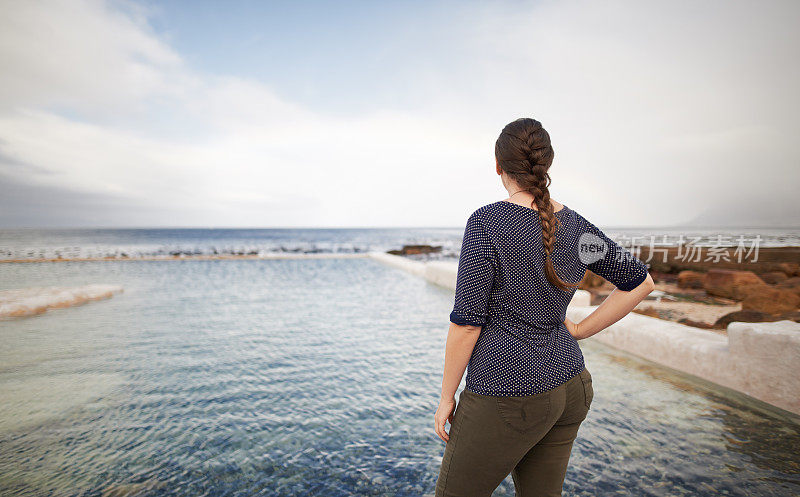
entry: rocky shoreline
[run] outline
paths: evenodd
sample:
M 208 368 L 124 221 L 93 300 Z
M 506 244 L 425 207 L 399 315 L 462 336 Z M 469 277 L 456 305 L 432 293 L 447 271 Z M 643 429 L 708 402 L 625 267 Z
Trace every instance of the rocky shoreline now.
M 656 283 L 656 292 L 635 308 L 636 312 L 701 328 L 717 330 L 723 334 L 729 322 L 770 322 L 782 320 L 800 321 L 800 247 L 762 247 L 755 253 L 738 261 L 733 247 L 714 255 L 686 257 L 686 247 L 672 247 L 650 251 L 647 246 L 636 255 L 650 266 L 650 272 Z M 614 287 L 597 275 L 587 273 L 580 287 L 592 293 L 592 304 L 599 303 Z
M 638 305 L 634 312 L 724 334 L 729 322 L 770 322 L 782 320 L 800 321 L 800 247 L 760 247 L 756 250 L 739 250 L 735 247 L 699 247 L 692 249 L 682 246 L 676 247 L 644 247 L 633 253 L 647 264 L 656 284 L 656 290 L 644 301 Z M 589 270 L 578 288 L 591 292 L 591 305 L 597 305 L 614 289 L 613 285 Z M 416 260 L 440 252 L 441 247 L 425 245 L 406 245 L 402 249 L 387 251 L 394 255 L 401 255 Z

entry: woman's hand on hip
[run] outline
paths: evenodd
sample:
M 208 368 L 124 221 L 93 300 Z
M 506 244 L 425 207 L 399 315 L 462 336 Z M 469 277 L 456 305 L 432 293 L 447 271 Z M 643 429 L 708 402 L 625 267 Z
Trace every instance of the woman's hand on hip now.
M 577 340 L 582 339 L 580 333 L 578 324 L 574 322 L 567 318 L 565 318 L 564 322 L 570 334 Z
M 449 439 L 449 435 L 445 430 L 445 424 L 448 420 L 452 424 L 454 411 L 456 405 L 455 398 L 451 398 L 447 399 L 441 399 L 435 415 L 435 433 L 446 443 Z

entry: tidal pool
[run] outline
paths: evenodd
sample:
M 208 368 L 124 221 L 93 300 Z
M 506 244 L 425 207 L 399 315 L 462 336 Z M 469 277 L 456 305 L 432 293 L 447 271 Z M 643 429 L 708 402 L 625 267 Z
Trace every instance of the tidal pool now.
M 216 495 L 321 496 L 432 496 L 444 447 L 431 428 L 438 399 L 445 338 L 454 294 L 412 275 L 365 258 L 357 259 L 84 262 L 0 264 L 0 286 L 4 289 L 43 285 L 121 284 L 125 292 L 110 299 L 30 317 L 0 320 L 0 494 L 30 496 Z M 596 388 L 592 411 L 578 433 L 563 495 L 708 496 L 768 496 L 800 494 L 800 429 L 796 424 L 764 409 L 756 402 L 596 343 L 580 342 Z M 510 477 L 496 490 L 495 496 L 514 496 Z

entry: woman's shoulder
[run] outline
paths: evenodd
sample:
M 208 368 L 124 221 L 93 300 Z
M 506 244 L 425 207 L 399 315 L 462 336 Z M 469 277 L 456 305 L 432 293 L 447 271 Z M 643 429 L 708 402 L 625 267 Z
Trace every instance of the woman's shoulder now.
M 486 204 L 482 205 L 474 210 L 471 214 L 471 216 L 479 216 L 491 212 L 495 212 L 504 209 L 519 209 L 537 212 L 539 211 L 531 207 L 506 200 L 499 200 Z M 569 207 L 551 198 L 551 202 L 553 206 L 553 211 L 556 213 L 571 211 Z
M 509 203 L 502 200 L 500 200 L 490 203 L 481 205 L 473 210 L 467 219 L 474 222 L 478 220 L 485 222 L 493 217 L 505 207 L 503 204 Z
M 527 218 L 531 215 L 538 216 L 538 211 L 530 207 L 504 200 L 500 200 L 485 204 L 474 209 L 470 214 L 468 218 L 468 224 L 473 224 L 478 223 L 484 226 L 496 225 L 499 227 L 506 226 L 507 220 L 511 217 L 517 217 L 522 216 Z M 559 221 L 570 227 L 584 229 L 591 223 L 579 213 L 567 205 L 553 200 L 554 212 Z

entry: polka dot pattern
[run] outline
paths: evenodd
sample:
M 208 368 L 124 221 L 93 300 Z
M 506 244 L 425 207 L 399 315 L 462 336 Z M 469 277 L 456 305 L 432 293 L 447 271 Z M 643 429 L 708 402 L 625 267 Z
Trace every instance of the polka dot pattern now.
M 513 396 L 531 395 L 554 388 L 574 377 L 585 365 L 580 348 L 563 323 L 567 307 L 576 289 L 564 291 L 553 285 L 546 279 L 540 223 L 537 210 L 507 201 L 498 201 L 479 208 L 469 216 L 464 233 L 458 266 L 454 306 L 449 320 L 456 324 L 482 327 L 467 368 L 466 389 L 485 395 Z M 623 290 L 629 290 L 639 285 L 647 277 L 647 266 L 575 211 L 565 206 L 554 214 L 560 220 L 552 260 L 561 279 L 569 282 L 580 281 L 588 268 Z M 591 233 L 593 241 L 606 247 L 599 259 L 583 263 L 579 254 L 584 233 Z

